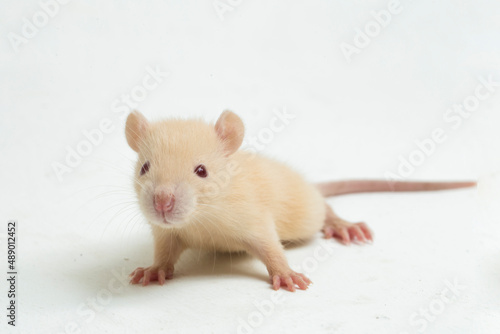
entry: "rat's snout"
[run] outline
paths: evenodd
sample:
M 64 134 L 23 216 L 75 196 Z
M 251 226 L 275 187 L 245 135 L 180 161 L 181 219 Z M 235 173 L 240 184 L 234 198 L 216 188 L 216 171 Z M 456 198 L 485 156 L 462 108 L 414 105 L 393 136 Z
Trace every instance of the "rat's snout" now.
M 154 196 L 154 205 L 156 212 L 160 213 L 161 214 L 165 213 L 169 213 L 173 211 L 175 204 L 175 196 L 171 193 L 169 193 L 164 190 L 156 190 Z
M 174 183 L 168 184 L 169 183 L 153 186 L 154 188 L 147 192 L 143 192 L 140 204 L 147 213 L 150 222 L 163 227 L 168 228 L 172 225 L 178 225 L 186 222 L 188 218 L 195 210 L 196 199 L 187 185 Z

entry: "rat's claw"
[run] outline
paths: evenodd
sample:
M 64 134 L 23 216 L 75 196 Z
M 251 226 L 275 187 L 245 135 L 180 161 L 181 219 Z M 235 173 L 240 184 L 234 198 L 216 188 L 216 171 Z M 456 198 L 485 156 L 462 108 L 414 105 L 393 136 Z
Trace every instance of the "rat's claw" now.
M 278 290 L 279 289 L 281 285 L 281 281 L 279 276 L 278 275 L 274 275 L 272 278 L 272 282 L 273 288 L 274 290 Z
M 301 277 L 304 282 L 308 284 L 307 285 L 311 284 L 313 282 L 310 279 L 303 274 L 301 273 L 296 273 L 297 275 Z
M 291 277 L 285 277 L 284 282 L 286 285 L 289 291 L 294 292 L 296 291 L 295 286 L 295 284 Z
M 340 230 L 334 233 L 334 236 L 336 236 L 340 238 L 342 243 L 346 245 L 349 245 L 351 241 L 350 235 L 347 228 L 341 228 Z
M 165 282 L 166 275 L 164 270 L 160 269 L 158 272 L 158 281 L 160 285 L 163 285 Z
M 297 275 L 293 280 L 295 284 L 297 284 L 298 287 L 303 290 L 306 290 L 309 284 L 301 277 L 303 276 Z
M 348 228 L 350 236 L 353 238 L 355 237 L 359 242 L 364 243 L 372 242 L 373 240 L 372 232 L 364 222 L 361 222 L 353 224 Z
M 362 243 L 366 242 L 366 239 L 361 228 L 357 225 L 355 224 L 349 228 L 349 234 L 352 240 L 356 239 L 358 242 Z
M 151 277 L 151 271 L 152 270 L 148 269 L 146 271 L 145 269 L 143 280 L 142 286 L 146 286 L 149 285 Z
M 139 283 L 144 274 L 144 269 L 142 268 L 138 268 L 130 275 L 133 276 L 130 282 L 131 284 L 135 284 Z
M 281 287 L 286 287 L 290 291 L 295 293 L 297 285 L 300 290 L 306 290 L 311 282 L 305 275 L 298 273 L 292 272 L 288 274 L 278 274 L 272 276 L 272 280 L 273 290 L 277 290 Z
M 152 267 L 144 268 L 140 267 L 135 270 L 130 276 L 132 277 L 130 281 L 131 284 L 138 284 L 142 281 L 142 286 L 148 286 L 151 282 L 156 281 L 161 285 L 165 284 L 166 279 L 172 279 L 173 275 L 173 266 L 157 267 L 159 266 L 150 266 Z
M 373 241 L 372 233 L 368 227 L 364 222 L 356 223 L 351 223 L 343 221 L 342 220 L 342 224 L 324 226 L 323 231 L 326 240 L 333 237 L 337 239 L 345 245 L 349 245 L 353 241 L 355 240 L 360 243 L 367 243 Z
M 145 268 L 141 267 L 138 267 L 138 268 L 134 270 L 130 275 L 129 273 L 129 277 L 133 277 L 138 270 L 142 270 Z
M 363 232 L 366 239 L 370 241 L 373 241 L 373 238 L 371 230 L 368 227 L 364 222 L 361 222 L 357 224 Z

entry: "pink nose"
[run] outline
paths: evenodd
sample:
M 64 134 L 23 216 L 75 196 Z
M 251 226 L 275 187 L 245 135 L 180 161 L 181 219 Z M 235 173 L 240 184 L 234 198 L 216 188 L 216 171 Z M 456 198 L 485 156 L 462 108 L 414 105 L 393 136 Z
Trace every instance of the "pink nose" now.
M 172 212 L 173 209 L 175 204 L 175 196 L 172 194 L 168 194 L 162 191 L 154 194 L 154 204 L 155 210 L 159 213 L 163 214 L 164 213 L 168 213 Z

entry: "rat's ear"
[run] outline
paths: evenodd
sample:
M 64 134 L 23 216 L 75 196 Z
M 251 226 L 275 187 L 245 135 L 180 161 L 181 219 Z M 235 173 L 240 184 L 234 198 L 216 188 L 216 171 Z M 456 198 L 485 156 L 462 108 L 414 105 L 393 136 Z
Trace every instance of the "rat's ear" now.
M 225 147 L 226 154 L 230 155 L 237 151 L 241 145 L 243 141 L 244 135 L 244 126 L 242 121 L 237 115 L 230 111 L 226 109 L 221 115 L 216 123 L 215 128 L 217 134 L 223 143 Z
M 143 115 L 137 111 L 132 111 L 127 118 L 125 132 L 127 141 L 129 145 L 134 151 L 139 152 L 139 144 L 143 139 L 145 134 L 149 127 L 149 123 Z

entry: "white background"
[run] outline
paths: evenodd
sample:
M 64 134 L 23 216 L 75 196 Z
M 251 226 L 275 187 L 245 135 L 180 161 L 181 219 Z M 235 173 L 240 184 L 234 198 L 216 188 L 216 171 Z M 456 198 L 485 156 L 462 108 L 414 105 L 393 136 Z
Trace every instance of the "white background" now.
M 42 10 L 38 1 L 0 1 L 0 85 L 1 221 L 1 267 L 6 271 L 6 220 L 18 219 L 18 327 L 6 326 L 7 287 L 1 283 L 2 333 L 70 333 L 72 326 L 79 333 L 189 333 L 235 333 L 244 321 L 248 324 L 243 333 L 415 333 L 425 328 L 425 333 L 497 333 L 500 329 L 500 209 L 500 133 L 499 87 L 459 124 L 444 121 L 447 110 L 473 96 L 480 77 L 500 82 L 500 4 L 495 1 L 401 1 L 401 11 L 348 62 L 340 47 L 342 43 L 352 44 L 358 30 L 375 22 L 371 12 L 387 9 L 389 1 L 229 1 L 232 10 L 219 14 L 211 1 L 74 1 L 60 6 L 53 17 L 16 48 L 10 40 L 15 33 L 21 39 L 23 26 Z M 418 180 L 480 179 L 479 189 L 417 194 L 378 194 L 345 196 L 330 200 L 339 214 L 352 221 L 365 220 L 375 232 L 374 245 L 345 247 L 322 238 L 286 251 L 291 265 L 305 267 L 314 284 L 307 292 L 283 293 L 279 303 L 259 314 L 257 304 L 268 304 L 272 294 L 264 265 L 249 257 L 192 251 L 183 254 L 174 279 L 164 286 L 131 287 L 112 293 L 107 290 L 116 273 L 127 272 L 152 262 L 152 243 L 148 227 L 135 205 L 131 179 L 134 152 L 125 144 L 122 118 L 111 106 L 143 82 L 148 67 L 157 67 L 170 75 L 136 107 L 150 119 L 196 116 L 213 122 L 226 107 L 242 116 L 249 136 L 256 136 L 272 122 L 273 110 L 284 110 L 297 116 L 262 151 L 288 163 L 314 181 L 348 178 L 384 178 L 387 172 L 397 172 L 401 157 L 406 159 L 418 149 L 415 142 L 427 139 L 435 129 L 442 128 L 447 138 L 407 177 Z M 53 169 L 55 163 L 65 164 L 68 149 L 76 149 L 86 138 L 82 132 L 97 129 L 102 119 L 109 119 L 114 128 L 60 181 Z M 460 290 L 449 303 L 439 302 L 448 282 L 460 284 Z M 318 246 L 334 249 L 327 257 L 318 257 Z M 417 314 L 429 309 L 428 320 Z

